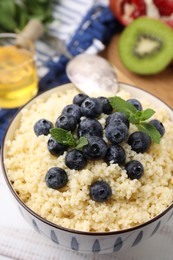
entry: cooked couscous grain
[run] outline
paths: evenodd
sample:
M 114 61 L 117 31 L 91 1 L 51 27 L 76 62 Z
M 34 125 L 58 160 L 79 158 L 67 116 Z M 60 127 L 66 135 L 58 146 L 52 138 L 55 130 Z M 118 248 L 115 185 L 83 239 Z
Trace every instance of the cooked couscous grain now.
M 157 112 L 153 117 L 163 122 L 166 132 L 162 139 L 160 144 L 152 144 L 148 152 L 143 154 L 134 152 L 127 143 L 123 143 L 122 145 L 126 152 L 126 161 L 133 160 L 138 160 L 143 164 L 145 171 L 141 179 L 130 180 L 127 176 L 126 171 L 121 167 L 116 164 L 107 165 L 103 160 L 95 161 L 90 161 L 85 169 L 79 171 L 71 170 L 65 165 L 64 160 L 66 152 L 61 156 L 57 157 L 50 154 L 47 148 L 47 142 L 50 136 L 36 136 L 33 130 L 33 126 L 37 120 L 44 117 L 54 123 L 65 105 L 72 103 L 73 98 L 78 92 L 75 88 L 69 91 L 54 93 L 44 101 L 40 97 L 29 109 L 23 108 L 19 127 L 15 133 L 14 139 L 7 142 L 7 154 L 5 163 L 9 179 L 12 183 L 14 189 L 25 204 L 42 217 L 58 225 L 68 228 L 79 230 L 96 232 L 121 230 L 135 226 L 145 222 L 153 218 L 167 208 L 173 202 L 173 125 L 166 111 L 161 107 L 157 108 L 145 101 L 141 101 L 144 108 L 154 108 Z M 60 167 L 67 172 L 69 181 L 65 187 L 60 190 L 54 190 L 46 186 L 45 179 L 45 175 L 48 169 L 55 166 Z M 93 181 L 104 179 L 111 186 L 112 192 L 112 196 L 109 201 L 102 203 L 96 202 L 91 199 L 89 195 L 89 188 Z M 119 95 L 125 99 L 130 98 L 129 94 L 122 91 Z M 104 124 L 106 115 L 102 115 L 99 121 Z M 135 126 L 130 126 L 130 133 L 135 130 Z

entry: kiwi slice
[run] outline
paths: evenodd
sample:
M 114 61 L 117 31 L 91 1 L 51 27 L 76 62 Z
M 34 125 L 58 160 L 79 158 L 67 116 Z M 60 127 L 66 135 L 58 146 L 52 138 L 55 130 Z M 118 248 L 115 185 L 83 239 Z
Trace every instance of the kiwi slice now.
M 120 57 L 123 63 L 129 70 L 138 74 L 144 75 L 155 74 L 163 70 L 170 63 L 173 58 L 173 30 L 161 21 L 159 20 L 147 17 L 142 17 L 135 20 L 129 25 L 124 29 L 120 38 L 119 45 L 119 51 Z

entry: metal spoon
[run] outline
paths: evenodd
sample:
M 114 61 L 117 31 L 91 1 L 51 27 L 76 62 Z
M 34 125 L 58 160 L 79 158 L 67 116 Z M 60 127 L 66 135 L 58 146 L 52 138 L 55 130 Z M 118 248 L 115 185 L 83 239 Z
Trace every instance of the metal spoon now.
M 66 68 L 66 71 L 69 78 L 81 91 L 89 95 L 93 93 L 99 93 L 97 94 L 106 93 L 111 95 L 113 94 L 115 95 L 118 89 L 118 83 L 116 74 L 113 68 L 108 61 L 103 58 L 99 56 L 87 54 L 80 54 L 71 60 L 68 64 Z

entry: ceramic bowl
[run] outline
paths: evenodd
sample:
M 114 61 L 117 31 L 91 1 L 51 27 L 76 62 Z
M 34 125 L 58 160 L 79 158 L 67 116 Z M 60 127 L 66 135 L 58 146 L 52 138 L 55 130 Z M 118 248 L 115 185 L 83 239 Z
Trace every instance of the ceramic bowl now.
M 20 116 L 21 118 L 21 109 L 14 118 L 9 126 L 5 136 L 2 148 L 2 164 L 3 172 L 8 188 L 12 195 L 20 212 L 23 217 L 37 232 L 51 240 L 55 243 L 67 249 L 74 250 L 79 252 L 95 254 L 96 253 L 104 254 L 108 253 L 117 252 L 126 248 L 130 248 L 135 246 L 139 244 L 146 239 L 151 237 L 167 222 L 173 217 L 173 204 L 171 205 L 159 215 L 151 220 L 141 225 L 128 229 L 120 231 L 110 232 L 85 232 L 67 229 L 52 223 L 44 219 L 35 213 L 23 203 L 15 192 L 8 178 L 6 171 L 6 167 L 4 163 L 4 160 L 6 156 L 6 141 L 13 138 L 13 134 L 18 127 Z M 173 112 L 166 104 L 156 97 L 145 91 L 133 86 L 121 83 L 120 82 L 119 87 L 129 92 L 137 98 L 141 97 L 141 96 L 157 106 L 161 106 L 165 108 L 168 112 L 173 121 Z M 58 87 L 47 91 L 38 96 L 45 98 L 50 96 L 53 92 L 61 91 L 65 88 L 69 89 L 75 86 L 68 84 L 61 87 Z M 39 97 L 36 97 L 24 106 L 29 108 L 35 101 Z

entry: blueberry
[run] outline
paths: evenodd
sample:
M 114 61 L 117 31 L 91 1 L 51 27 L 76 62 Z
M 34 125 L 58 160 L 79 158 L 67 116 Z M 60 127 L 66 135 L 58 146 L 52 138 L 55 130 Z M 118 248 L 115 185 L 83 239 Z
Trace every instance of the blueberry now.
M 125 150 L 119 145 L 114 145 L 110 146 L 107 150 L 107 152 L 105 158 L 104 157 L 105 162 L 109 165 L 111 163 L 115 164 L 117 163 L 119 165 L 124 165 L 125 163 L 126 157 Z
M 114 113 L 107 117 L 106 122 L 106 126 L 110 124 L 114 124 L 115 125 L 122 122 L 127 126 L 128 129 L 129 127 L 129 121 L 127 117 L 125 116 L 126 115 L 120 112 L 114 112 Z
M 102 112 L 105 114 L 111 114 L 113 110 L 112 106 L 110 105 L 109 100 L 105 97 L 99 97 L 98 99 L 100 100 L 102 108 Z
M 149 148 L 151 144 L 151 140 L 148 134 L 145 133 L 140 131 L 137 131 L 133 133 L 129 136 L 128 143 L 130 145 L 132 149 L 133 150 L 138 153 L 142 153 L 146 152 Z
M 62 128 L 68 131 L 71 131 L 72 132 L 76 129 L 77 123 L 76 119 L 74 117 L 70 117 L 66 115 L 62 115 L 58 117 L 56 121 L 55 126 L 58 128 Z
M 88 143 L 85 147 L 84 145 L 83 152 L 85 157 L 89 159 L 103 159 L 105 157 L 107 150 L 107 145 L 105 141 L 101 138 L 96 136 L 90 136 L 87 138 L 88 142 Z
M 99 122 L 99 121 L 95 119 L 86 118 L 84 119 L 79 123 L 78 130 L 78 135 L 79 137 L 84 136 L 97 136 L 102 137 L 103 135 L 103 131 L 102 126 Z
M 34 131 L 37 136 L 42 135 L 48 135 L 50 133 L 50 129 L 54 127 L 53 126 L 52 122 L 49 121 L 45 119 L 41 119 L 37 121 L 34 125 Z
M 127 171 L 128 178 L 132 179 L 130 180 L 136 179 L 140 179 L 142 176 L 144 172 L 144 170 L 143 166 L 140 162 L 136 160 L 131 160 L 133 161 L 129 161 L 125 166 L 125 170 Z
M 153 125 L 153 127 L 154 125 L 156 129 L 157 129 L 161 136 L 163 136 L 165 133 L 165 128 L 163 124 L 161 123 L 163 122 L 158 121 L 160 120 L 154 119 L 148 122 Z
M 88 98 L 84 100 L 81 106 L 81 110 L 83 115 L 90 118 L 95 118 L 100 116 L 102 112 L 102 108 L 101 103 L 97 98 Z
M 57 142 L 56 141 L 53 137 L 50 137 L 47 143 L 47 145 L 49 152 L 53 155 L 58 156 L 63 154 L 67 147 L 64 145 Z
M 127 126 L 123 123 L 122 122 L 116 125 L 110 124 L 105 128 L 105 134 L 107 138 L 111 143 L 115 144 L 119 144 L 127 139 L 128 135 L 128 130 Z
M 142 111 L 143 108 L 142 107 L 141 103 L 136 99 L 128 99 L 127 102 L 133 105 L 137 110 Z
M 65 163 L 67 167 L 71 169 L 80 170 L 84 168 L 87 164 L 87 161 L 83 154 L 83 152 L 79 150 L 75 149 L 71 150 L 70 150 L 67 154 L 65 158 Z
M 88 98 L 88 95 L 81 93 L 79 94 L 77 94 L 73 99 L 73 103 L 79 106 L 81 106 L 81 105 L 86 98 Z
M 103 181 L 95 181 L 90 187 L 90 195 L 92 199 L 93 200 L 97 202 L 105 202 L 110 198 L 112 194 L 112 190 L 110 186 L 107 182 Z
M 65 106 L 62 112 L 62 115 L 65 115 L 69 117 L 74 117 L 77 122 L 79 122 L 82 115 L 81 110 L 81 109 L 78 105 L 74 104 L 70 104 L 70 105 Z
M 50 188 L 54 189 L 58 189 L 63 187 L 67 184 L 68 180 L 68 178 L 67 173 L 61 168 L 57 167 L 53 167 L 49 169 L 45 177 L 45 181 L 47 186 Z

